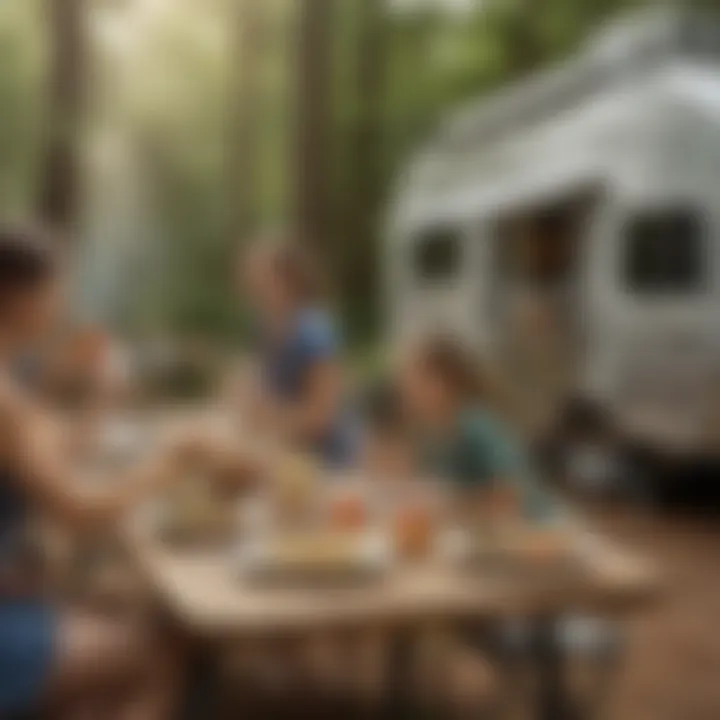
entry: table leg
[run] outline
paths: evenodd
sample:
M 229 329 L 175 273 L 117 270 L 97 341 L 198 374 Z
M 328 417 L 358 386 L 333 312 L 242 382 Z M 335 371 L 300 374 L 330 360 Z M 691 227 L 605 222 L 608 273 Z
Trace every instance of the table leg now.
M 415 684 L 416 636 L 411 630 L 402 630 L 398 629 L 391 633 L 388 640 L 388 662 L 386 672 L 386 683 L 384 709 L 384 716 L 390 719 L 417 718 L 419 714 Z
M 218 701 L 221 689 L 221 672 L 219 654 L 206 649 L 198 652 L 190 661 L 187 688 L 180 715 L 181 720 L 214 720 L 218 715 L 219 710 Z
M 537 720 L 580 720 L 574 710 L 567 690 L 565 656 L 562 642 L 559 636 L 557 621 L 553 618 L 547 618 L 537 621 L 533 636 L 533 653 L 537 670 L 538 692 L 536 703 L 536 714 Z

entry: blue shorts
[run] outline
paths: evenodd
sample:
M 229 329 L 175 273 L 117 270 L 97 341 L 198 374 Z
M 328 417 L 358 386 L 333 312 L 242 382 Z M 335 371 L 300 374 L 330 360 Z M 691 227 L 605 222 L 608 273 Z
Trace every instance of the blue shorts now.
M 27 712 L 39 709 L 46 698 L 54 660 L 57 617 L 52 607 L 40 600 L 0 600 L 0 716 L 8 713 Z

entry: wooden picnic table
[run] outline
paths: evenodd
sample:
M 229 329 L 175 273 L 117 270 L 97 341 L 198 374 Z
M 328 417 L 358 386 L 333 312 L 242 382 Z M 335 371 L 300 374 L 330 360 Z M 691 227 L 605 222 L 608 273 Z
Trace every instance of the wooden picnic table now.
M 182 631 L 212 646 L 243 641 L 293 640 L 317 633 L 381 629 L 387 638 L 392 660 L 388 687 L 393 689 L 392 708 L 407 700 L 408 672 L 417 630 L 439 622 L 470 627 L 509 618 L 527 619 L 537 631 L 536 661 L 540 679 L 537 716 L 543 720 L 564 720 L 571 717 L 564 682 L 564 659 L 555 629 L 558 620 L 570 615 L 586 614 L 614 618 L 628 616 L 648 605 L 656 595 L 659 581 L 652 565 L 602 539 L 584 534 L 577 541 L 583 545 L 582 563 L 570 572 L 468 571 L 442 561 L 400 565 L 381 579 L 357 586 L 274 588 L 262 587 L 243 578 L 230 548 L 183 548 L 163 542 L 150 522 L 131 522 L 124 537 L 132 558 L 158 603 L 172 616 Z M 160 428 L 168 423 L 154 421 L 148 427 Z M 198 717 L 208 717 L 204 708 Z
M 545 573 L 490 572 L 470 571 L 439 562 L 401 566 L 381 579 L 357 586 L 274 588 L 262 587 L 245 580 L 234 564 L 231 550 L 177 549 L 162 543 L 150 530 L 134 528 L 130 543 L 137 565 L 158 598 L 188 633 L 213 643 L 293 639 L 318 632 L 381 629 L 386 633 L 391 653 L 390 716 L 407 701 L 414 640 L 420 629 L 439 622 L 470 627 L 505 618 L 529 618 L 538 632 L 537 660 L 540 681 L 536 716 L 542 720 L 561 720 L 578 717 L 572 713 L 564 684 L 565 674 L 564 659 L 554 628 L 558 619 L 583 612 L 604 617 L 622 617 L 644 608 L 657 593 L 657 578 L 653 566 L 597 538 L 585 543 L 584 562 L 574 570 Z
M 587 560 L 576 569 L 526 573 L 463 570 L 439 561 L 401 566 L 381 578 L 349 586 L 267 588 L 243 579 L 230 550 L 172 548 L 147 532 L 135 531 L 131 543 L 136 563 L 151 587 L 179 622 L 194 633 L 205 638 L 264 637 L 303 633 L 330 628 L 340 629 L 372 625 L 405 625 L 438 619 L 457 620 L 523 615 L 528 616 L 585 612 L 615 616 L 639 609 L 653 598 L 658 583 L 652 566 L 603 542 L 595 542 Z

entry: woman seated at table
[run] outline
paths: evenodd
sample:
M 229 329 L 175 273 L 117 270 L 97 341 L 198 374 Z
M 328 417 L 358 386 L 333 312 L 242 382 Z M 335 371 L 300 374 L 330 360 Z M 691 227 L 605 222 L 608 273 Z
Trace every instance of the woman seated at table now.
M 538 482 L 531 469 L 528 458 L 493 404 L 493 387 L 479 360 L 461 343 L 449 337 L 436 337 L 420 342 L 408 355 L 400 371 L 399 385 L 402 401 L 420 442 L 420 460 L 425 472 L 453 483 L 460 494 L 459 508 L 463 512 L 486 517 L 500 507 L 496 501 L 500 498 L 509 499 L 502 509 L 514 511 L 506 505 L 516 502 L 518 514 L 536 522 L 547 522 L 557 517 L 560 509 Z
M 295 447 L 311 453 L 331 467 L 347 466 L 354 461 L 356 440 L 351 416 L 347 409 L 341 355 L 341 341 L 323 290 L 324 282 L 316 260 L 298 246 L 257 244 L 243 256 L 242 269 L 243 291 L 248 296 L 256 314 L 259 337 L 260 376 L 250 411 L 251 418 L 258 427 L 287 441 Z
M 174 659 L 154 633 L 123 622 L 97 618 L 57 606 L 27 560 L 25 552 L 28 527 L 37 517 L 62 522 L 75 530 L 108 526 L 171 476 L 174 455 L 165 453 L 104 491 L 84 492 L 66 458 L 64 437 L 49 415 L 25 392 L 13 374 L 13 359 L 37 342 L 52 323 L 59 308 L 58 263 L 50 248 L 29 233 L 0 228 L 0 715 L 38 711 L 53 706 L 53 718 L 81 705 L 87 717 L 160 719 L 167 716 L 173 693 Z

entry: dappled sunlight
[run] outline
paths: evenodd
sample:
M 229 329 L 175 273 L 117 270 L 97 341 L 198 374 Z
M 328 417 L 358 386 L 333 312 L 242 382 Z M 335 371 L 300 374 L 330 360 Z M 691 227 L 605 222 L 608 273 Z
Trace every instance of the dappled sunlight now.
M 643 720 L 720 718 L 717 684 L 720 637 L 714 618 L 720 597 L 709 576 L 718 557 L 720 410 L 719 264 L 715 262 L 720 146 L 720 17 L 682 6 L 619 0 L 122 0 L 0 0 L 0 717 L 46 709 L 48 718 L 342 718 L 452 717 Z

